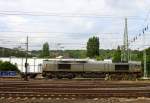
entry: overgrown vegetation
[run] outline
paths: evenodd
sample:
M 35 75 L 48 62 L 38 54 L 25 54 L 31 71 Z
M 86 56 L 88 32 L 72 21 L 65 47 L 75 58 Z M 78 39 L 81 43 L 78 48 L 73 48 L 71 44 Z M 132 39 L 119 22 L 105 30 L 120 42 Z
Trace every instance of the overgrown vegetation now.
M 12 56 L 19 57 L 25 57 L 26 56 L 26 52 L 24 51 L 22 51 L 17 48 L 12 49 L 0 47 L 0 57 L 8 57 Z M 27 55 L 30 57 L 32 57 L 32 55 L 30 54 Z
M 0 61 L 0 71 L 15 71 L 20 72 L 17 66 L 13 64 L 12 64 L 9 62 L 4 62 Z
M 112 60 L 114 61 L 112 62 L 121 62 L 121 50 L 119 46 L 118 46 L 117 50 L 115 52 Z

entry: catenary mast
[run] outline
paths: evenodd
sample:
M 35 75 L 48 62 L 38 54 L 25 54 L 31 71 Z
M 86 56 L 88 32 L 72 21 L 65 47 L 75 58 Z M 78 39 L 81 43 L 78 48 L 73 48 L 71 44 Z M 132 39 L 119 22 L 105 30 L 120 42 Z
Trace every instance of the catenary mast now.
M 127 22 L 127 18 L 125 18 L 125 25 L 124 32 L 123 41 L 122 54 L 122 62 L 128 62 L 129 58 L 129 52 L 128 45 L 129 47 L 128 40 L 128 31 Z

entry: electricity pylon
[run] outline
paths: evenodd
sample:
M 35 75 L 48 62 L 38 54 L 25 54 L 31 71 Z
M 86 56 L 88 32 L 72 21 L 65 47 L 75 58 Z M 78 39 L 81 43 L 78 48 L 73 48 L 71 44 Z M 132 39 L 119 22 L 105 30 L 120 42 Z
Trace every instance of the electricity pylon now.
M 128 40 L 128 31 L 127 22 L 127 18 L 125 18 L 125 25 L 124 32 L 123 41 L 122 54 L 122 62 L 128 62 L 129 58 L 129 54 L 128 56 L 129 52 L 128 45 L 129 47 Z

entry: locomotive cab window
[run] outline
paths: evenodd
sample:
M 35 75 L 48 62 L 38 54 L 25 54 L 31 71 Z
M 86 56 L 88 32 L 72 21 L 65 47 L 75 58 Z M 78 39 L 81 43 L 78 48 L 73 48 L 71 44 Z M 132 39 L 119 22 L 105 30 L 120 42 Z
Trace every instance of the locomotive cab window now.
M 71 69 L 71 64 L 58 64 L 58 69 Z
M 115 70 L 118 71 L 122 71 L 129 70 L 129 65 L 127 64 L 116 64 L 115 66 Z

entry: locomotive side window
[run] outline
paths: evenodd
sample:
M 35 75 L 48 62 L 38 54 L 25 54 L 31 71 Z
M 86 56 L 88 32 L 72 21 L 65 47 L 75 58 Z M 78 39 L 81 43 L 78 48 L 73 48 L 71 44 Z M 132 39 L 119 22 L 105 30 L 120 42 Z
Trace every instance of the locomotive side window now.
M 71 69 L 71 64 L 58 64 L 58 69 Z
M 118 71 L 122 71 L 129 70 L 129 65 L 125 64 L 116 64 L 115 66 L 115 70 Z

